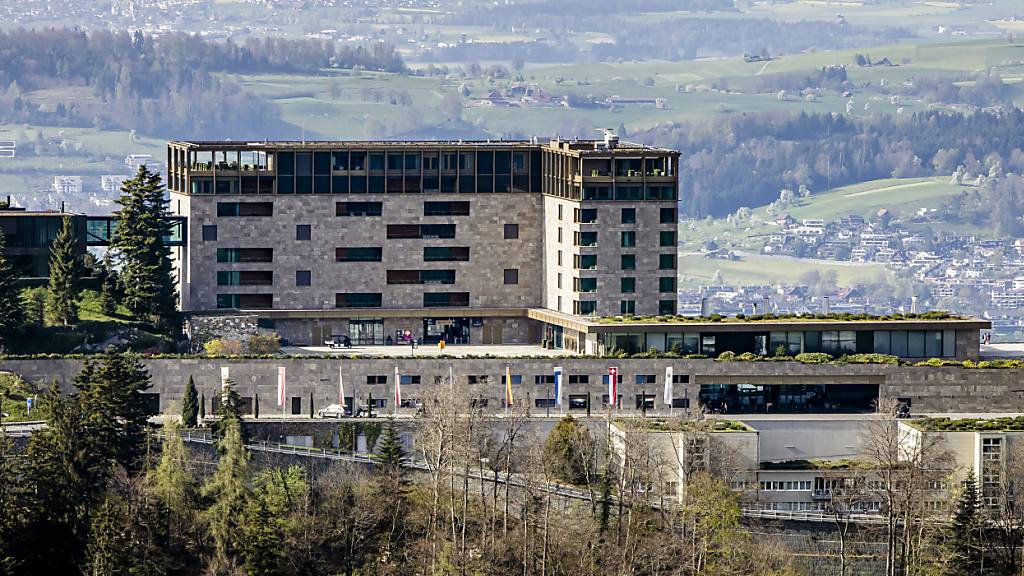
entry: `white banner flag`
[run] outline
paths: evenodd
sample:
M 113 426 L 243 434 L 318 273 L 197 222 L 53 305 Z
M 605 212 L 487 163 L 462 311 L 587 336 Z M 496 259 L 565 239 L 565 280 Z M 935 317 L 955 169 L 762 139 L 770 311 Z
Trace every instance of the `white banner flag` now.
M 562 385 L 563 371 L 561 367 L 555 367 L 554 370 L 555 403 L 558 407 L 562 405 Z
M 399 369 L 396 365 L 395 370 L 394 403 L 394 410 L 396 410 L 400 407 L 401 403 L 401 389 L 400 374 Z
M 222 388 L 227 386 L 227 382 L 230 378 L 229 373 L 229 367 L 225 366 L 221 368 L 221 374 Z
M 346 405 L 345 391 L 343 381 L 343 370 L 341 366 L 339 366 L 339 404 L 344 408 Z
M 674 398 L 674 381 L 673 383 L 674 376 L 673 367 L 666 367 L 664 389 L 664 403 L 669 406 L 672 406 Z
M 279 407 L 285 407 L 286 391 L 286 367 L 282 367 L 278 367 L 278 392 L 277 401 Z

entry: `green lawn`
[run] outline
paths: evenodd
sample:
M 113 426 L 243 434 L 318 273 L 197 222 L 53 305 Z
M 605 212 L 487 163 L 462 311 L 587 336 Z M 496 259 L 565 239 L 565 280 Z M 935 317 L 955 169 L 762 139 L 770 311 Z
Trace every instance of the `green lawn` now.
M 890 281 L 894 276 L 880 264 L 848 264 L 755 255 L 742 257 L 740 261 L 730 261 L 704 258 L 701 254 L 684 254 L 679 258 L 680 286 L 687 287 L 710 284 L 716 272 L 721 272 L 723 283 L 732 284 L 795 284 L 800 282 L 800 278 L 803 274 L 814 271 L 823 275 L 835 271 L 836 281 L 839 287 L 868 282 L 875 282 L 882 278 Z
M 882 208 L 887 208 L 896 215 L 906 217 L 921 208 L 937 208 L 948 198 L 974 188 L 950 184 L 948 177 L 926 178 L 882 179 L 837 188 L 822 194 L 813 195 L 808 199 L 785 210 L 796 219 L 823 219 L 827 221 L 836 220 L 850 214 L 855 214 L 868 218 Z M 755 214 L 769 219 L 766 209 L 759 209 Z

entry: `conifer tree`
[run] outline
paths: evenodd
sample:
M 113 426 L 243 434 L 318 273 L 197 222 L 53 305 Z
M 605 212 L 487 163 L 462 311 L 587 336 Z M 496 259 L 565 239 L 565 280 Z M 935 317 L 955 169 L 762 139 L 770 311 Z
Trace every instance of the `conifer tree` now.
M 215 413 L 219 420 L 212 425 L 214 435 L 223 439 L 227 428 L 231 422 L 237 422 L 241 430 L 241 434 L 244 442 L 245 438 L 244 428 L 242 424 L 243 416 L 241 410 L 241 398 L 235 389 L 233 379 L 224 380 L 219 404 Z
M 397 476 L 406 458 L 405 450 L 401 442 L 397 426 L 393 418 L 389 418 L 384 430 L 383 436 L 381 440 L 378 444 L 376 453 L 384 472 L 390 476 Z
M 78 320 L 78 280 L 80 269 L 77 241 L 71 216 L 64 216 L 63 226 L 51 245 L 51 255 L 49 267 L 49 282 L 46 295 L 46 310 L 47 320 L 54 325 L 68 326 L 76 324 Z
M 212 541 L 213 553 L 209 566 L 211 573 L 229 573 L 237 566 L 242 534 L 241 521 L 250 497 L 248 485 L 249 476 L 247 452 L 242 435 L 241 422 L 229 416 L 222 420 L 224 431 L 219 447 L 221 453 L 216 470 L 201 490 L 201 495 L 211 503 L 201 515 Z
M 192 376 L 190 375 L 183 395 L 181 423 L 186 428 L 196 428 L 199 413 L 198 396 L 198 392 Z
M 173 335 L 180 333 L 180 323 L 170 249 L 164 239 L 171 231 L 170 215 L 164 195 L 164 188 L 159 174 L 149 171 L 143 164 L 133 178 L 122 185 L 122 195 L 117 201 L 121 208 L 113 214 L 118 218 L 118 227 L 111 244 L 121 264 L 121 282 L 124 304 L 136 319 L 154 323 Z
M 19 289 L 16 284 L 18 276 L 8 260 L 6 253 L 6 243 L 4 235 L 0 230 L 0 346 L 8 349 L 11 339 L 23 325 L 25 317 L 24 306 Z
M 260 415 L 260 406 L 259 397 L 258 393 L 254 393 L 254 401 L 253 414 L 254 418 L 258 420 Z
M 159 461 L 156 466 L 149 474 L 154 493 L 162 504 L 167 516 L 168 533 L 180 538 L 192 514 L 193 478 L 190 455 L 182 437 L 182 429 L 177 423 L 170 421 L 164 427 L 165 436 L 163 442 Z
M 119 463 L 130 470 L 139 469 L 146 451 L 148 416 L 143 395 L 151 386 L 149 375 L 136 354 L 109 353 L 101 363 L 87 362 L 75 380 L 79 400 L 89 432 L 89 438 L 95 443 L 97 452 L 109 461 Z
M 99 302 L 102 313 L 107 316 L 113 316 L 117 313 L 116 278 L 115 273 L 109 251 L 104 256 L 102 267 L 102 273 L 101 288 Z
M 244 566 L 248 576 L 274 576 L 281 573 L 283 557 L 283 540 L 278 521 L 271 512 L 267 505 L 262 499 L 256 498 L 249 511 L 246 515 L 244 529 L 245 537 Z
M 200 397 L 199 410 L 199 416 L 200 420 L 205 420 L 206 416 L 206 410 L 205 393 L 201 393 Z
M 948 530 L 945 554 L 946 573 L 955 576 L 981 574 L 983 548 L 981 507 L 977 483 L 972 469 L 969 471 L 961 492 L 957 500 L 955 513 Z

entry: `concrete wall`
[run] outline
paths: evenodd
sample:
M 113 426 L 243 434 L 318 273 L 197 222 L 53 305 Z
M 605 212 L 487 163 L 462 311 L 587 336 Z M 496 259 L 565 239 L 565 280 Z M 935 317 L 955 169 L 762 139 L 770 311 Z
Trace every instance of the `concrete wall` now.
M 798 459 L 836 458 L 852 457 L 857 454 L 860 443 L 860 438 L 866 422 L 862 420 L 770 420 L 759 420 L 755 417 L 742 417 L 743 422 L 758 430 L 761 441 L 761 452 L 760 457 L 762 461 L 782 461 Z
M 1020 384 L 1024 370 L 905 367 L 886 365 L 805 365 L 794 362 L 719 362 L 711 360 L 553 358 L 533 359 L 423 359 L 283 358 L 262 360 L 178 359 L 145 359 L 164 410 L 180 402 L 182 388 L 191 374 L 209 401 L 219 391 L 221 367 L 227 366 L 243 397 L 258 393 L 265 414 L 276 409 L 277 366 L 287 367 L 288 397 L 301 397 L 302 412 L 308 415 L 308 396 L 312 391 L 316 409 L 337 401 L 339 368 L 345 376 L 346 395 L 364 400 L 371 392 L 375 398 L 393 398 L 395 366 L 403 374 L 420 375 L 422 384 L 403 386 L 403 396 L 408 399 L 424 395 L 436 378 L 445 383 L 451 366 L 459 393 L 488 400 L 488 409 L 495 413 L 502 412 L 503 387 L 500 380 L 508 364 L 513 374 L 522 376 L 523 383 L 513 386 L 514 396 L 521 402 L 528 402 L 534 414 L 546 411 L 534 407 L 537 399 L 548 397 L 550 386 L 534 384 L 534 376 L 551 374 L 555 366 L 562 366 L 566 379 L 564 396 L 590 394 L 592 412 L 602 412 L 601 396 L 608 392 L 601 379 L 610 365 L 619 367 L 623 413 L 636 413 L 634 396 L 643 392 L 656 396 L 654 415 L 670 412 L 662 402 L 665 368 L 672 365 L 675 375 L 689 375 L 689 385 L 675 385 L 675 398 L 689 398 L 696 410 L 700 383 L 805 384 L 879 383 L 882 396 L 889 398 L 911 397 L 914 412 L 1024 412 L 1024 392 Z M 84 361 L 80 359 L 0 360 L 0 370 L 14 372 L 37 384 L 57 383 L 68 389 Z M 655 384 L 636 385 L 635 376 L 639 374 L 655 375 Z M 589 384 L 569 384 L 569 378 L 576 374 L 589 376 Z M 490 383 L 470 385 L 466 383 L 469 376 L 487 376 Z M 388 384 L 366 384 L 369 375 L 384 375 Z

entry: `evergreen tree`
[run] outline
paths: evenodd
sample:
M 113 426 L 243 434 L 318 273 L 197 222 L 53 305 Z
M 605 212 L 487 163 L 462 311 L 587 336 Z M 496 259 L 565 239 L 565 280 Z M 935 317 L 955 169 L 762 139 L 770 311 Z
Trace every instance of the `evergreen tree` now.
M 219 444 L 220 456 L 216 470 L 201 490 L 201 495 L 209 504 L 201 515 L 212 542 L 213 552 L 209 567 L 211 573 L 230 573 L 238 564 L 238 555 L 241 543 L 241 521 L 250 497 L 248 486 L 248 456 L 243 439 L 240 421 L 229 416 L 221 420 L 223 424 L 223 436 Z
M 132 573 L 133 566 L 128 552 L 131 543 L 126 525 L 128 520 L 120 506 L 108 499 L 98 509 L 92 520 L 87 554 L 88 558 L 88 565 L 85 573 L 89 576 L 113 576 Z
M 556 425 L 549 434 L 545 442 L 544 451 L 545 466 L 551 471 L 554 476 L 572 484 L 583 484 L 587 481 L 586 472 L 586 465 L 589 460 L 593 460 L 593 455 L 585 450 L 593 445 L 593 441 L 585 427 L 581 426 L 571 415 L 565 415 Z
M 260 415 L 260 406 L 259 397 L 258 393 L 254 393 L 254 402 L 253 413 L 254 419 L 258 419 Z
M 180 323 L 170 249 L 164 239 L 171 231 L 170 213 L 164 195 L 164 188 L 159 174 L 149 171 L 143 164 L 133 178 L 122 185 L 122 195 L 117 201 L 121 208 L 113 214 L 118 218 L 118 227 L 111 244 L 121 264 L 121 282 L 124 304 L 136 319 L 154 323 L 175 337 L 180 331 Z
M 195 428 L 197 424 L 197 419 L 199 414 L 198 393 L 193 377 L 190 375 L 183 395 L 181 423 L 185 428 Z
M 241 410 L 241 398 L 235 389 L 233 380 L 228 379 L 224 381 L 221 393 L 220 402 L 214 414 L 219 418 L 212 427 L 215 436 L 224 438 L 227 427 L 233 422 L 237 422 L 241 430 L 242 437 L 244 443 L 245 439 L 244 428 L 242 424 L 243 416 Z
M 21 523 L 25 517 L 24 499 L 21 493 L 24 486 L 22 481 L 23 473 L 19 465 L 21 459 L 14 457 L 14 442 L 4 433 L 0 431 L 0 575 L 12 575 L 17 573 L 19 567 L 18 552 L 14 544 L 16 535 L 22 531 Z M 0 403 L 0 413 L 3 409 L 2 402 Z M 4 398 L 0 391 L 0 401 Z
M 244 531 L 245 537 L 244 564 L 247 576 L 273 576 L 281 573 L 284 556 L 283 551 L 283 539 L 278 523 L 278 519 L 272 514 L 267 505 L 262 499 L 257 498 L 246 515 Z
M 199 412 L 199 416 L 200 420 L 205 420 L 206 416 L 206 410 L 205 393 L 200 394 Z
M 188 518 L 192 515 L 193 478 L 190 455 L 182 437 L 182 428 L 172 421 L 167 423 L 164 427 L 165 436 L 163 442 L 159 461 L 154 469 L 149 473 L 153 492 L 158 498 L 166 512 L 168 528 L 168 532 L 180 538 Z
M 149 375 L 136 354 L 127 353 L 112 353 L 106 355 L 102 363 L 87 362 L 75 380 L 78 396 L 90 434 L 90 438 L 96 445 L 96 450 L 110 461 L 119 463 L 130 470 L 137 470 L 141 465 L 146 450 L 148 417 L 143 394 L 151 387 Z
M 107 316 L 114 316 L 117 311 L 117 299 L 116 276 L 110 256 L 109 250 L 104 256 L 102 267 L 101 289 L 100 294 L 99 301 L 102 313 Z
M 51 245 L 51 255 L 49 267 L 49 283 L 46 296 L 46 311 L 47 319 L 51 324 L 66 326 L 75 325 L 78 320 L 78 278 L 80 274 L 80 267 L 77 241 L 71 216 L 64 216 L 63 226 Z
M 314 418 L 314 401 L 313 394 L 314 393 L 310 392 L 309 397 L 309 415 L 311 419 Z
M 25 316 L 24 306 L 19 289 L 16 284 L 18 277 L 17 273 L 13 268 L 7 258 L 5 236 L 0 230 L 0 347 L 7 349 L 11 339 L 23 325 Z
M 972 470 L 970 470 L 957 500 L 955 514 L 949 527 L 945 547 L 944 561 L 946 565 L 946 573 L 953 576 L 981 574 L 983 548 L 981 507 L 976 479 Z
M 380 462 L 382 469 L 388 476 L 397 477 L 406 458 L 405 450 L 401 442 L 397 426 L 393 418 L 389 418 L 388 422 L 385 427 L 383 436 L 377 447 L 376 454 Z

